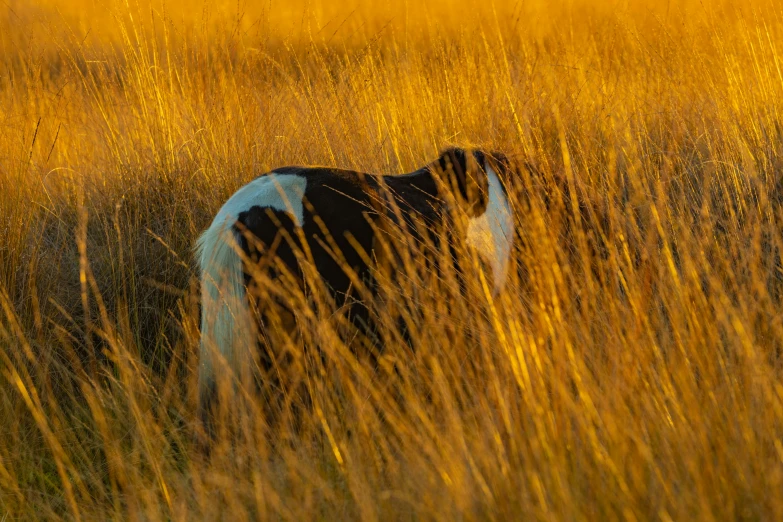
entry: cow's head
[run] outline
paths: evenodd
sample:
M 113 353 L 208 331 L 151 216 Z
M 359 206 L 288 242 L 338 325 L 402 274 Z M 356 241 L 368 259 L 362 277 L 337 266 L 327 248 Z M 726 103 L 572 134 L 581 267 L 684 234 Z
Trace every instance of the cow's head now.
M 509 177 L 510 163 L 506 156 L 500 153 L 493 153 L 475 149 L 449 148 L 444 151 L 431 167 L 431 171 L 435 173 L 449 190 L 451 196 L 446 200 L 456 208 L 452 209 L 467 218 L 466 241 L 467 245 L 476 249 L 481 259 L 490 267 L 494 290 L 496 294 L 502 289 L 507 275 L 514 235 L 514 223 L 510 204 L 504 183 Z

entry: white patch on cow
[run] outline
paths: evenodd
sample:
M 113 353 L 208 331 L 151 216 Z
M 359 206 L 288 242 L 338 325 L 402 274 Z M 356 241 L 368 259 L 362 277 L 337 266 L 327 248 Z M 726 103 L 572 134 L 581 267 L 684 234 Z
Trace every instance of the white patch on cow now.
M 498 176 L 488 164 L 484 166 L 488 179 L 488 203 L 485 213 L 477 218 L 470 218 L 469 223 L 467 237 L 468 244 L 475 248 L 479 254 L 487 260 L 492 268 L 495 296 L 501 291 L 505 283 L 513 240 L 513 217 L 509 203 Z
M 213 382 L 215 374 L 215 365 L 221 357 L 233 370 L 242 369 L 256 341 L 254 324 L 245 295 L 244 276 L 240 251 L 240 234 L 232 228 L 240 214 L 255 206 L 287 212 L 300 228 L 304 222 L 303 201 L 307 181 L 305 177 L 292 174 L 277 174 L 273 172 L 257 178 L 236 191 L 221 208 L 208 229 L 199 237 L 196 246 L 202 277 L 202 312 L 199 381 L 199 387 L 203 393 L 206 386 Z

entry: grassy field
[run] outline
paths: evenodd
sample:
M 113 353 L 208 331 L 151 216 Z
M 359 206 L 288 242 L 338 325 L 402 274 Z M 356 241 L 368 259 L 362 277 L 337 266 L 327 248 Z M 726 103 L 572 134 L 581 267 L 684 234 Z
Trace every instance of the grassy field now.
M 0 519 L 137 520 L 485 520 L 783 520 L 783 237 L 781 230 L 783 191 L 783 7 L 774 0 L 516 0 L 354 3 L 299 0 L 190 2 L 183 0 L 3 0 L 0 11 Z M 287 397 L 298 422 L 268 422 L 258 398 L 239 394 L 209 457 L 200 451 L 196 406 L 199 294 L 192 244 L 228 195 L 253 177 L 282 164 L 320 164 L 394 174 L 417 169 L 449 144 L 487 146 L 532 166 L 510 184 L 518 231 L 512 278 L 502 296 L 492 300 L 475 270 L 463 295 L 451 283 L 409 267 L 417 282 L 409 288 L 384 287 L 382 306 L 416 318 L 413 355 L 403 342 L 390 342 L 377 368 L 351 354 L 340 313 L 304 316 L 301 345 L 319 345 L 323 356 L 289 345 L 312 404 L 301 408 L 301 394 Z M 393 319 L 382 326 L 393 337 Z

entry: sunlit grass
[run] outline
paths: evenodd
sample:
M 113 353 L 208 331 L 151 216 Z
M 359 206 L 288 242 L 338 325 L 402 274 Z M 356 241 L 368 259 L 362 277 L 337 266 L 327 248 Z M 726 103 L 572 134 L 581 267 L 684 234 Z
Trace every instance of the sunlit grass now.
M 366 3 L 288 2 L 282 3 L 13 0 L 0 5 L 0 520 L 31 519 L 525 519 L 600 520 L 783 519 L 783 386 L 780 350 L 783 342 L 780 186 L 783 13 L 774 0 L 656 2 L 504 2 Z M 407 284 L 385 284 L 376 303 L 388 344 L 377 366 L 354 354 L 341 314 L 301 312 L 301 336 L 281 343 L 293 356 L 290 389 L 273 420 L 260 400 L 239 393 L 208 458 L 200 450 L 196 387 L 199 310 L 193 243 L 226 198 L 243 183 L 278 165 L 321 164 L 394 174 L 418 168 L 449 143 L 489 146 L 527 165 L 510 184 L 518 232 L 513 273 L 505 292 L 493 301 L 475 269 L 461 293 L 455 274 L 429 275 L 413 260 L 406 265 Z M 413 354 L 396 332 L 396 313 L 413 323 Z

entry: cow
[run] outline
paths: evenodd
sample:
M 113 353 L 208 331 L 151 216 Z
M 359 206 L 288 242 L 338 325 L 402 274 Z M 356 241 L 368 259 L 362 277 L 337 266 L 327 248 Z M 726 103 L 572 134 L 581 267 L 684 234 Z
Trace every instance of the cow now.
M 401 175 L 379 175 L 335 168 L 293 166 L 281 167 L 259 176 L 236 191 L 220 209 L 209 227 L 197 240 L 196 251 L 201 271 L 202 314 L 199 371 L 199 394 L 202 409 L 211 402 L 218 373 L 227 369 L 239 373 L 248 367 L 267 325 L 251 304 L 248 288 L 259 266 L 274 278 L 282 268 L 302 279 L 302 263 L 308 263 L 322 281 L 338 307 L 347 303 L 356 275 L 372 289 L 374 265 L 380 254 L 379 235 L 381 230 L 391 230 L 438 242 L 443 229 L 459 215 L 467 219 L 463 237 L 449 239 L 474 248 L 485 265 L 495 295 L 502 290 L 508 273 L 514 237 L 514 223 L 510 201 L 506 191 L 511 166 L 504 154 L 452 147 L 443 151 L 436 160 L 415 171 Z M 368 322 L 366 311 L 359 303 L 353 305 L 352 316 L 357 325 Z M 283 313 L 290 329 L 292 313 Z

